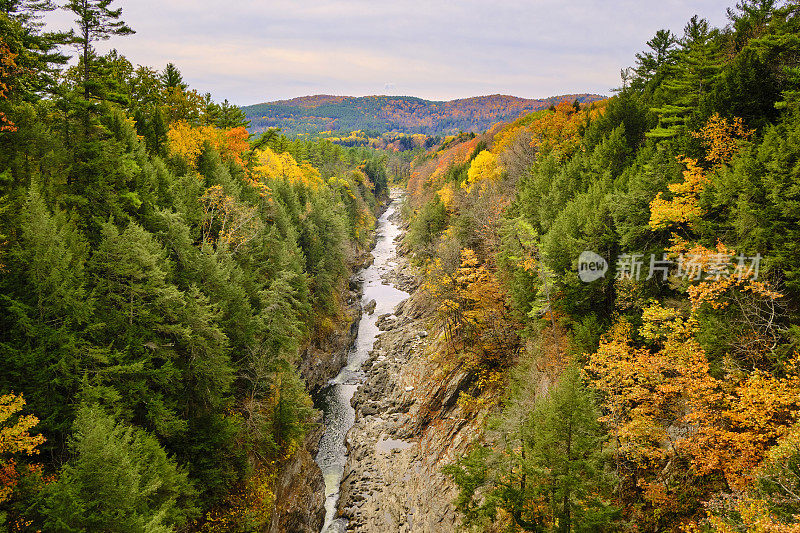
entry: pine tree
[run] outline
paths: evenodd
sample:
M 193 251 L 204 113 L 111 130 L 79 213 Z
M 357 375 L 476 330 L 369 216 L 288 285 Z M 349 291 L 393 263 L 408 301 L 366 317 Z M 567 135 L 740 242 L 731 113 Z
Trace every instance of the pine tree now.
M 660 139 L 673 137 L 684 131 L 691 114 L 698 106 L 703 95 L 709 92 L 721 66 L 718 39 L 718 31 L 710 29 L 708 21 L 695 15 L 684 28 L 684 35 L 681 40 L 675 63 L 667 69 L 668 78 L 661 85 L 658 98 L 663 104 L 650 110 L 659 115 L 659 126 L 647 133 L 648 137 Z
M 30 190 L 23 217 L 22 231 L 23 245 L 18 252 L 20 263 L 29 277 L 33 308 L 37 320 L 42 324 L 54 325 L 67 323 L 84 324 L 88 321 L 92 311 L 92 303 L 85 288 L 84 267 L 88 252 L 86 244 L 63 212 L 59 211 L 54 215 L 50 213 L 35 185 Z
M 742 0 L 736 3 L 735 8 L 727 8 L 727 15 L 730 21 L 733 31 L 734 46 L 736 51 L 741 50 L 751 38 L 758 36 L 775 12 L 778 7 L 778 0 Z
M 516 408 L 523 411 L 520 421 L 508 433 L 509 445 L 503 454 L 481 447 L 445 470 L 461 489 L 456 504 L 465 515 L 467 525 L 480 523 L 486 517 L 494 518 L 499 507 L 511 515 L 516 526 L 526 531 L 545 532 L 593 532 L 609 530 L 618 510 L 610 504 L 609 496 L 613 478 L 606 470 L 606 460 L 603 448 L 604 434 L 598 422 L 599 413 L 590 394 L 581 382 L 579 368 L 573 364 L 564 371 L 559 380 L 544 395 L 536 397 L 532 411 L 527 406 L 528 398 L 518 398 L 511 404 L 520 403 Z M 523 387 L 530 394 L 530 388 Z
M 535 501 L 541 499 L 546 502 L 558 524 L 557 531 L 567 533 L 571 531 L 601 531 L 610 521 L 616 510 L 600 495 L 608 489 L 608 478 L 603 465 L 603 433 L 597 421 L 599 414 L 591 397 L 581 382 L 579 369 L 573 365 L 565 370 L 556 386 L 537 403 L 533 413 L 522 429 L 522 472 L 518 487 L 508 487 L 510 502 L 519 502 L 520 506 L 512 506 L 511 513 L 517 523 L 525 528 L 531 524 L 524 515 L 524 504 L 518 498 Z
M 81 47 L 82 53 L 83 83 L 84 89 L 84 98 L 89 99 L 92 94 L 92 87 L 90 83 L 92 71 L 93 50 L 92 43 L 99 40 L 107 40 L 113 36 L 124 36 L 136 33 L 121 20 L 122 8 L 113 9 L 110 6 L 114 0 L 69 0 L 65 8 L 77 15 L 78 34 L 74 41 Z
M 29 101 L 36 101 L 46 93 L 55 89 L 57 72 L 60 67 L 66 64 L 68 57 L 59 50 L 59 46 L 67 44 L 72 38 L 71 33 L 59 31 L 42 31 L 44 24 L 42 20 L 46 13 L 54 11 L 58 7 L 50 0 L 0 0 L 0 12 L 6 16 L 0 18 L 0 40 L 10 47 L 10 52 L 14 53 L 17 66 L 16 79 L 14 86 L 14 93 L 17 98 Z
M 184 524 L 195 513 L 190 500 L 194 493 L 185 473 L 180 470 L 152 436 L 141 430 L 119 423 L 96 406 L 82 406 L 78 411 L 69 448 L 73 456 L 59 472 L 58 481 L 47 489 L 48 494 L 44 510 L 46 530 L 55 532 L 96 531 L 143 533 L 167 533 Z
M 162 86 L 167 89 L 178 89 L 182 91 L 186 90 L 188 86 L 183 80 L 182 74 L 175 64 L 169 62 L 159 75 Z
M 89 248 L 72 223 L 62 211 L 51 212 L 35 186 L 29 192 L 21 217 L 19 241 L 10 249 L 8 269 L 16 274 L 4 278 L 1 311 L 4 349 L 0 362 L 0 386 L 26 392 L 31 405 L 43 419 L 42 429 L 50 434 L 68 429 L 71 415 L 68 398 L 75 393 L 80 379 L 81 355 L 89 349 L 80 341 L 80 332 L 93 318 L 93 301 L 87 289 L 84 268 Z M 49 439 L 48 446 L 58 447 L 57 439 Z
M 647 84 L 654 80 L 666 65 L 674 59 L 674 48 L 678 41 L 675 35 L 669 30 L 657 30 L 656 35 L 646 43 L 651 50 L 635 54 L 637 64 L 635 69 L 635 73 L 640 84 Z

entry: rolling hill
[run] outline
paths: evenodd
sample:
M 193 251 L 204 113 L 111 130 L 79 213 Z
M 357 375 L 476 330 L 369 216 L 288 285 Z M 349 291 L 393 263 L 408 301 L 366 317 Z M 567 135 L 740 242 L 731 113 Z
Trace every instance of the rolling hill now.
M 258 133 L 272 127 L 280 127 L 283 133 L 290 136 L 304 133 L 313 134 L 324 131 L 348 132 L 358 130 L 370 131 L 379 134 L 388 132 L 419 133 L 430 135 L 453 134 L 460 131 L 473 132 L 482 132 L 496 122 L 512 120 L 523 114 L 542 109 L 564 100 L 589 102 L 605 98 L 594 94 L 575 94 L 556 96 L 543 99 L 528 99 L 498 94 L 448 101 L 432 101 L 414 97 L 400 96 L 374 96 L 356 97 L 325 95 L 308 96 L 247 106 L 242 108 L 251 124 L 249 130 L 253 133 Z

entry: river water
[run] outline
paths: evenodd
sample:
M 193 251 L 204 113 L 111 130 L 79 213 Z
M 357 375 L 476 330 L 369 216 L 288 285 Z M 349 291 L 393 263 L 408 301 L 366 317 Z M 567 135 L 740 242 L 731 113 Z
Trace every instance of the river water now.
M 321 439 L 316 460 L 324 475 L 326 500 L 326 515 L 322 533 L 335 533 L 344 532 L 347 524 L 345 519 L 335 517 L 341 483 L 347 458 L 346 437 L 355 422 L 355 412 L 350 403 L 355 391 L 365 378 L 361 367 L 372 348 L 379 330 L 376 325 L 377 318 L 384 313 L 392 313 L 396 305 L 408 297 L 408 293 L 394 288 L 381 280 L 381 274 L 389 271 L 396 265 L 391 259 L 395 254 L 395 239 L 400 233 L 400 228 L 390 220 L 398 203 L 397 194 L 393 192 L 393 202 L 377 221 L 376 234 L 377 240 L 372 253 L 375 259 L 372 265 L 362 270 L 358 275 L 363 287 L 362 305 L 374 299 L 377 303 L 373 314 L 364 313 L 359 323 L 357 337 L 348 354 L 347 364 L 341 371 L 315 398 L 316 407 L 323 410 L 325 431 Z

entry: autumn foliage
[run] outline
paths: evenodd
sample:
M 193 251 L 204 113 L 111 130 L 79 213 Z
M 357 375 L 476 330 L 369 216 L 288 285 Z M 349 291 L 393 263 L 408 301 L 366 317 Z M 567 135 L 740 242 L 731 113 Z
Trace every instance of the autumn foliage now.
M 735 117 L 731 120 L 725 119 L 715 112 L 699 131 L 691 132 L 692 137 L 699 139 L 706 151 L 705 159 L 714 166 L 719 167 L 729 163 L 741 146 L 741 141 L 751 137 L 756 130 L 746 128 L 741 118 Z
M 705 170 L 698 165 L 697 159 L 683 158 L 686 169 L 683 173 L 683 182 L 668 185 L 673 198 L 666 200 L 660 191 L 650 204 L 651 211 L 650 222 L 650 227 L 655 230 L 682 224 L 693 224 L 702 214 L 699 204 L 698 197 L 708 181 Z
M 31 435 L 29 431 L 39 423 L 39 419 L 32 415 L 23 415 L 19 413 L 25 406 L 25 402 L 21 395 L 7 394 L 0 397 L 0 504 L 9 499 L 20 478 L 20 466 L 17 460 L 39 454 L 38 447 L 46 441 L 42 435 Z
M 0 37 L 0 100 L 7 99 L 10 91 L 10 78 L 16 68 L 15 58 L 16 54 L 12 53 L 7 44 Z M 16 127 L 8 118 L 4 113 L 0 111 L 0 132 L 11 132 L 16 131 Z
M 324 182 L 318 170 L 311 166 L 308 162 L 298 163 L 288 152 L 277 154 L 269 148 L 265 148 L 257 152 L 253 169 L 253 175 L 255 179 L 266 180 L 272 179 L 283 180 L 315 190 L 322 186 Z
M 207 143 L 211 147 L 218 151 L 223 158 L 231 160 L 243 166 L 243 154 L 251 148 L 248 142 L 249 134 L 245 128 L 241 127 L 225 130 L 210 125 L 200 126 L 194 126 L 183 120 L 170 125 L 167 135 L 169 142 L 169 151 L 171 155 L 182 157 L 191 168 L 196 168 L 198 159 Z

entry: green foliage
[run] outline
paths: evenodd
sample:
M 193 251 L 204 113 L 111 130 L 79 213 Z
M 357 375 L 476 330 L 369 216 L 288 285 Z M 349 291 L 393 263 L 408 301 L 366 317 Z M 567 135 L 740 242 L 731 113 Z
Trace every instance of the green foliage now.
M 506 434 L 507 447 L 499 452 L 479 447 L 468 456 L 445 470 L 461 490 L 456 504 L 464 515 L 465 525 L 478 524 L 485 518 L 495 518 L 498 509 L 505 511 L 517 526 L 526 531 L 609 531 L 614 529 L 613 520 L 618 511 L 609 501 L 613 478 L 606 472 L 607 462 L 603 449 L 604 434 L 597 420 L 599 415 L 590 395 L 581 382 L 578 368 L 574 365 L 567 368 L 558 382 L 545 394 L 536 398 L 532 411 L 528 411 Z M 525 397 L 512 400 L 509 409 L 521 408 L 516 402 L 530 402 Z
M 717 223 L 710 223 L 703 232 L 708 237 L 715 235 L 726 235 L 750 253 L 760 253 L 768 258 L 767 265 L 774 276 L 780 279 L 794 303 L 800 296 L 800 271 L 797 264 L 799 235 L 797 231 L 800 214 L 797 207 L 800 200 L 798 186 L 798 162 L 800 158 L 800 116 L 794 112 L 785 116 L 781 122 L 765 129 L 762 142 L 755 149 L 742 153 L 711 185 L 706 193 L 707 202 L 716 210 L 724 212 L 727 216 Z
M 37 27 L 25 13 L 38 13 L 46 3 L 0 2 L 15 20 L 0 14 L 3 36 L 27 70 L 10 81 L 11 92 L 0 103 L 17 130 L 0 131 L 0 391 L 24 394 L 47 441 L 42 446 L 44 480 L 65 465 L 51 491 L 37 498 L 42 482 L 22 481 L 14 513 L 49 531 L 169 531 L 188 527 L 190 522 L 221 506 L 235 490 L 256 485 L 248 481 L 256 470 L 272 484 L 274 465 L 297 449 L 316 414 L 298 371 L 301 349 L 324 340 L 340 322 L 350 261 L 369 244 L 378 194 L 386 195 L 385 160 L 362 148 L 349 151 L 330 142 L 303 144 L 278 136 L 264 140 L 282 154 L 290 149 L 321 167 L 301 166 L 310 179 L 298 181 L 286 175 L 260 177 L 251 170 L 258 156 L 248 142 L 242 110 L 226 102 L 218 103 L 187 88 L 174 64 L 163 73 L 133 64 L 115 51 L 100 56 L 91 48 L 97 39 L 128 33 L 109 1 L 88 1 L 69 4 L 79 18 L 86 58 L 40 92 L 34 87 L 58 61 L 50 57 L 37 62 L 25 55 L 44 50 L 32 39 Z M 191 134 L 232 141 L 233 147 L 202 142 L 192 164 L 174 152 L 167 134 L 179 119 Z
M 676 52 L 676 62 L 665 64 L 666 74 L 654 97 L 657 106 L 650 109 L 659 115 L 659 126 L 647 133 L 648 137 L 659 139 L 671 138 L 684 131 L 688 124 L 691 114 L 698 106 L 701 99 L 716 76 L 720 67 L 718 32 L 709 27 L 708 21 L 695 15 L 684 28 L 684 35 Z
M 438 195 L 424 205 L 420 211 L 413 219 L 407 238 L 414 248 L 424 252 L 426 250 L 431 253 L 433 244 L 442 231 L 447 228 L 448 218 L 446 207 L 441 201 Z
M 110 6 L 114 0 L 69 0 L 65 7 L 76 16 L 77 32 L 74 42 L 82 49 L 82 81 L 84 92 L 84 96 L 87 100 L 92 96 L 101 95 L 98 89 L 102 84 L 103 80 L 92 79 L 93 71 L 93 52 L 92 43 L 101 40 L 107 40 L 113 36 L 124 36 L 136 33 L 121 20 L 122 8 L 113 9 Z
M 166 533 L 186 524 L 196 511 L 191 504 L 194 492 L 185 472 L 181 471 L 153 437 L 139 429 L 119 423 L 96 406 L 83 406 L 78 410 L 70 443 L 71 459 L 59 470 L 58 481 L 47 488 L 44 510 L 44 525 L 47 530 L 60 532 L 87 531 Z

